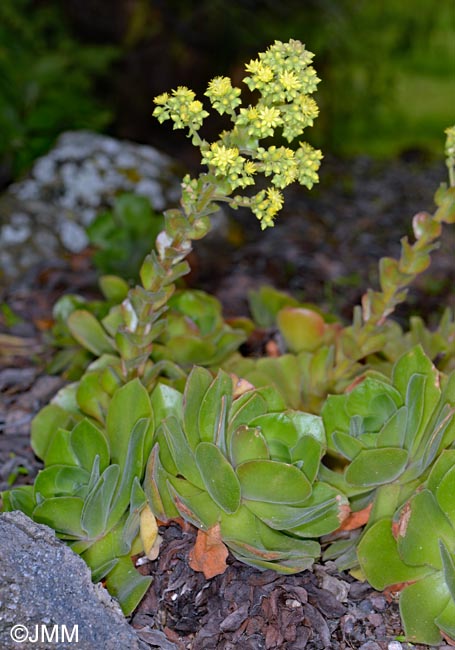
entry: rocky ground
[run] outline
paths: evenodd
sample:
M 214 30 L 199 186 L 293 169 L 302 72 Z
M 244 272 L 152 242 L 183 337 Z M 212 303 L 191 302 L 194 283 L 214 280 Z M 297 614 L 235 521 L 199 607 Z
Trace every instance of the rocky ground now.
M 222 301 L 227 316 L 247 313 L 246 293 L 265 283 L 290 291 L 301 300 L 313 302 L 348 319 L 362 292 L 377 280 L 377 262 L 382 255 L 398 255 L 400 237 L 411 233 L 411 218 L 416 211 L 433 209 L 433 193 L 445 176 L 444 164 L 413 156 L 387 164 L 359 158 L 349 162 L 328 159 L 323 166 L 320 186 L 311 192 L 291 190 L 286 210 L 274 228 L 262 233 L 251 216 L 240 213 L 228 218 L 207 246 L 203 241 L 195 248 L 190 285 L 213 292 Z M 155 577 L 151 588 L 131 622 L 147 645 L 167 650 L 250 649 L 316 650 L 323 649 L 400 650 L 412 647 L 403 641 L 395 594 L 380 594 L 346 574 L 339 575 L 331 564 L 315 567 L 314 572 L 285 577 L 269 572 L 261 573 L 230 558 L 227 572 L 210 580 L 188 568 L 188 553 L 194 541 L 194 531 L 174 524 L 162 530 L 164 539 L 159 558 L 141 568 Z M 5 286 L 0 301 L 0 490 L 16 483 L 31 482 L 40 466 L 29 445 L 30 420 L 62 384 L 61 378 L 48 376 L 45 369 L 51 353 L 44 340 L 51 323 L 52 303 L 65 292 L 96 295 L 96 276 L 85 253 L 43 259 Z M 398 311 L 398 317 L 404 324 L 409 315 L 417 312 L 432 323 L 448 304 L 455 309 L 454 231 L 444 233 L 441 249 L 433 254 L 434 262 L 412 290 L 406 306 Z

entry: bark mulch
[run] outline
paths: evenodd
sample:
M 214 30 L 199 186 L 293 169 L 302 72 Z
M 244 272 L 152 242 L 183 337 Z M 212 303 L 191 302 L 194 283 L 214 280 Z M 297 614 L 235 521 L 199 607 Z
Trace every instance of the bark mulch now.
M 186 526 L 184 530 L 176 522 L 159 529 L 164 539 L 158 559 L 141 567 L 142 573 L 153 576 L 153 582 L 146 596 L 132 619 L 132 624 L 137 630 L 141 638 L 153 648 L 158 647 L 164 650 L 272 650 L 342 650 L 346 649 L 377 650 L 419 650 L 428 646 L 414 645 L 396 640 L 403 634 L 395 594 L 379 594 L 366 583 L 359 582 L 346 573 L 339 574 L 333 562 L 314 566 L 313 570 L 286 577 L 270 570 L 263 572 L 238 562 L 230 554 L 226 572 L 207 581 L 201 573 L 194 572 L 188 565 L 188 555 L 195 541 L 195 528 Z

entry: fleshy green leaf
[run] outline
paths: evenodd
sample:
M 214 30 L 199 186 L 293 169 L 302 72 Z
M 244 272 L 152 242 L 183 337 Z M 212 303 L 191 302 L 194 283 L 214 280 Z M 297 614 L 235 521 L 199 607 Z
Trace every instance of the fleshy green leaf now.
M 125 456 L 120 467 L 120 481 L 114 498 L 112 504 L 107 523 L 107 528 L 111 528 L 122 516 L 129 504 L 131 491 L 135 477 L 142 481 L 145 463 L 144 452 L 145 438 L 150 429 L 150 425 L 149 420 L 144 418 L 138 421 L 134 426 L 127 440 L 128 446 Z
M 39 472 L 34 484 L 35 495 L 40 494 L 42 497 L 47 498 L 68 495 L 73 495 L 78 491 L 80 487 L 88 484 L 91 475 L 85 470 L 79 467 L 62 465 L 52 465 Z
M 106 586 L 110 594 L 114 596 L 119 602 L 124 614 L 129 615 L 134 611 L 144 596 L 152 581 L 152 577 L 142 575 L 136 570 L 130 557 L 127 555 L 119 558 L 116 564 L 106 577 Z
M 79 468 L 79 462 L 77 457 L 72 448 L 70 440 L 71 436 L 71 432 L 63 429 L 59 429 L 52 438 L 48 447 L 45 458 L 46 467 L 54 464 L 67 465 L 71 465 Z
M 345 431 L 334 431 L 332 435 L 332 442 L 335 450 L 348 459 L 351 460 L 357 456 L 366 446 L 356 437 Z
M 451 544 L 455 544 L 455 532 L 446 517 L 441 511 L 435 498 L 429 490 L 423 490 L 414 496 L 403 512 L 397 541 L 398 551 L 403 560 L 408 564 L 414 566 L 425 564 L 430 565 L 437 569 L 442 569 L 439 545 L 439 539 L 445 540 Z M 453 491 L 451 497 L 453 501 Z
M 240 426 L 249 424 L 251 420 L 266 413 L 267 407 L 265 400 L 255 391 L 248 391 L 233 401 L 229 414 L 229 419 L 228 428 L 230 432 L 234 431 Z
M 111 353 L 116 351 L 112 341 L 94 315 L 85 310 L 74 310 L 67 320 L 68 327 L 73 336 L 82 346 L 90 351 L 98 357 L 105 353 Z
M 263 502 L 290 505 L 303 503 L 311 493 L 311 485 L 305 475 L 295 466 L 285 463 L 269 460 L 255 460 L 245 462 L 238 466 L 236 471 L 241 487 L 243 498 Z
M 169 476 L 162 464 L 159 456 L 160 452 L 160 448 L 159 444 L 155 444 L 149 457 L 147 464 L 143 486 L 150 508 L 157 518 L 166 522 L 168 518 L 175 517 L 179 514 L 173 502 L 168 490 L 167 480 Z
M 154 417 L 157 424 L 161 422 L 166 418 L 172 415 L 181 420 L 182 415 L 182 394 L 177 390 L 160 382 L 154 389 L 150 397 L 150 401 L 152 406 Z
M 220 370 L 217 376 L 207 390 L 202 400 L 199 412 L 198 419 L 199 432 L 200 440 L 206 442 L 215 442 L 219 437 L 220 428 L 226 427 L 227 421 L 227 412 L 229 411 L 232 401 L 233 385 L 232 378 L 226 373 Z
M 390 519 L 381 519 L 366 530 L 358 544 L 357 553 L 361 567 L 368 581 L 375 589 L 382 591 L 385 587 L 399 583 L 416 580 L 432 573 L 433 569 L 427 566 L 412 567 L 404 563 L 398 552 L 397 545 L 392 533 L 392 523 Z
M 402 406 L 387 420 L 381 429 L 377 437 L 377 447 L 403 447 L 404 443 L 408 418 L 408 410 L 407 406 Z
M 324 426 L 327 436 L 329 446 L 333 447 L 332 440 L 333 432 L 338 430 L 349 431 L 350 417 L 345 410 L 346 396 L 344 395 L 329 395 L 324 404 L 321 411 L 321 415 L 323 419 Z
M 134 379 L 115 392 L 110 403 L 106 421 L 106 430 L 111 452 L 111 462 L 119 465 L 121 473 L 126 462 L 127 454 L 131 433 L 136 423 L 141 419 L 147 418 L 150 424 L 148 434 L 150 440 L 153 427 L 152 411 L 149 396 L 145 388 L 138 379 Z
M 206 442 L 201 442 L 196 449 L 195 454 L 197 465 L 201 474 L 206 489 L 214 501 L 227 513 L 233 513 L 239 508 L 241 495 L 239 480 L 231 465 L 224 456 L 218 447 L 212 443 Z
M 85 532 L 81 526 L 81 517 L 84 501 L 80 498 L 72 496 L 62 496 L 47 499 L 35 507 L 33 514 L 33 519 L 39 523 L 45 524 L 52 528 L 57 532 L 69 536 L 74 539 L 85 537 Z
M 310 413 L 305 413 L 301 411 L 291 410 L 287 410 L 286 412 L 294 426 L 300 436 L 312 436 L 321 446 L 325 446 L 326 439 L 323 422 L 321 417 Z
M 34 489 L 32 485 L 27 485 L 14 488 L 6 492 L 0 493 L 2 501 L 2 510 L 6 512 L 10 512 L 15 510 L 19 510 L 28 516 L 32 518 L 32 513 L 35 506 L 36 505 L 34 497 Z
M 195 526 L 203 530 L 207 530 L 213 526 L 217 521 L 220 515 L 219 507 L 207 492 L 198 490 L 191 485 L 192 493 L 188 493 L 188 489 L 189 484 L 174 478 L 170 477 L 168 483 L 168 490 L 172 497 L 174 506 L 182 518 Z M 186 493 L 183 493 L 184 488 Z
M 119 469 L 118 465 L 109 465 L 101 475 L 97 483 L 85 499 L 84 505 L 81 516 L 81 525 L 90 538 L 95 538 L 105 532 L 111 505 L 119 478 Z
M 347 508 L 349 503 L 346 497 L 333 487 L 318 480 L 314 485 L 312 493 L 305 503 L 304 510 L 306 514 L 305 520 L 293 528 L 289 529 L 289 532 L 300 537 L 309 537 L 316 538 L 330 533 L 339 528 L 344 510 Z
M 381 448 L 379 449 L 364 449 L 358 454 L 348 467 L 345 473 L 346 481 L 351 484 L 366 487 L 370 487 L 380 485 L 391 482 L 400 476 L 406 466 L 408 459 L 408 453 L 405 449 L 389 448 Z
M 397 408 L 401 406 L 404 401 L 398 391 L 386 381 L 372 376 L 368 376 L 355 387 L 346 397 L 346 410 L 349 416 L 361 415 L 372 420 L 370 423 L 374 428 L 368 430 L 378 431 L 383 422 L 380 418 L 373 420 L 371 418 L 374 413 L 372 405 L 376 404 L 385 420 L 389 418 L 392 412 L 392 404 L 395 403 Z
M 256 386 L 271 386 L 281 395 L 285 402 L 293 408 L 299 408 L 301 399 L 301 373 L 297 356 L 292 354 L 285 354 L 277 358 L 269 357 L 265 357 L 258 359 L 256 368 L 257 368 L 259 383 L 256 383 L 256 374 L 252 373 L 248 375 L 248 379 Z
M 417 345 L 400 357 L 394 366 L 392 377 L 394 385 L 404 398 L 406 395 L 409 383 L 413 374 L 421 374 L 428 377 L 428 381 L 425 387 L 425 398 L 426 406 L 425 411 L 434 409 L 434 402 L 439 398 L 438 379 L 438 373 L 431 361 L 426 355 L 421 345 Z
M 104 296 L 110 301 L 117 303 L 121 303 L 127 296 L 129 288 L 128 283 L 123 279 L 114 275 L 104 275 L 99 278 L 100 288 Z
M 451 640 L 455 639 L 455 600 L 452 596 L 449 600 L 446 606 L 439 615 L 435 618 L 435 622 L 439 629 L 447 635 Z
M 85 414 L 90 415 L 97 420 L 104 424 L 110 401 L 110 397 L 100 385 L 100 377 L 99 372 L 88 372 L 80 379 L 77 389 L 76 396 L 79 407 Z
M 442 540 L 440 540 L 439 544 L 444 576 L 445 581 L 454 602 L 455 604 L 455 554 L 453 551 L 452 554 Z M 451 548 L 454 548 L 453 544 Z
M 447 588 L 443 581 L 441 571 L 421 579 L 417 582 L 406 587 L 400 595 L 400 612 L 407 639 L 411 642 L 438 645 L 442 640 L 435 618 L 443 612 L 449 602 L 450 596 Z
M 181 426 L 179 421 L 175 417 L 171 416 L 162 422 L 162 430 L 175 465 L 177 471 L 175 473 L 181 475 L 193 484 L 200 489 L 204 489 L 204 483 L 195 461 L 195 457 Z
M 447 471 L 441 479 L 437 488 L 435 491 L 435 495 L 438 503 L 441 509 L 450 521 L 455 531 L 455 464 L 451 469 Z
M 451 470 L 455 465 L 455 449 L 447 449 L 442 451 L 436 462 L 433 466 L 427 481 L 427 488 L 431 491 L 436 494 L 436 491 L 441 481 L 447 472 Z
M 96 426 L 86 419 L 84 419 L 75 426 L 71 433 L 70 441 L 79 463 L 86 471 L 91 471 L 95 456 L 99 456 L 100 468 L 101 473 L 108 466 L 110 455 L 107 440 L 101 431 Z
M 322 445 L 316 438 L 311 435 L 303 435 L 296 445 L 291 450 L 291 462 L 296 463 L 303 472 L 310 483 L 313 483 L 317 475 L 320 465 L 320 461 L 323 451 Z
M 190 373 L 187 380 L 183 397 L 184 409 L 183 415 L 184 427 L 189 443 L 193 451 L 195 450 L 200 441 L 198 426 L 198 418 L 202 402 L 207 391 L 213 380 L 211 373 L 204 368 L 198 367 L 194 367 Z
M 59 428 L 66 429 L 70 426 L 72 419 L 71 415 L 64 409 L 54 404 L 49 404 L 42 409 L 32 421 L 31 430 L 31 444 L 34 452 L 39 458 L 44 459 L 51 440 L 55 433 Z
M 247 460 L 264 459 L 269 459 L 269 453 L 266 441 L 261 432 L 260 427 L 250 427 L 243 425 L 238 427 L 231 437 L 230 444 L 230 457 L 234 467 Z
M 297 444 L 299 437 L 297 430 L 292 420 L 286 412 L 270 413 L 257 417 L 250 422 L 250 426 L 257 426 L 261 428 L 264 437 L 268 442 L 275 440 L 285 444 L 287 448 L 292 448 Z

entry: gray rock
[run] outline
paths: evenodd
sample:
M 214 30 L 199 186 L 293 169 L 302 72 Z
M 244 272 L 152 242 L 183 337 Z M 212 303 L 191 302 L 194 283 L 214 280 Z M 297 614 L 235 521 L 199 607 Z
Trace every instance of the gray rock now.
M 153 148 L 85 131 L 63 133 L 52 150 L 36 162 L 29 175 L 23 180 L 10 186 L 7 191 L 0 199 L 0 282 L 14 280 L 18 278 L 37 262 L 60 256 L 66 252 L 78 253 L 87 245 L 86 227 L 101 210 L 112 207 L 116 196 L 124 192 L 134 192 L 149 199 L 155 210 L 160 211 L 176 203 L 180 195 L 180 171 L 171 159 Z
M 20 512 L 0 513 L 0 649 L 5 650 L 15 650 L 32 647 L 37 650 L 70 650 L 76 648 L 80 650 L 138 650 L 143 646 L 133 629 L 129 626 L 118 605 L 101 585 L 92 583 L 89 569 L 81 558 L 55 536 L 54 531 L 46 526 L 37 524 Z

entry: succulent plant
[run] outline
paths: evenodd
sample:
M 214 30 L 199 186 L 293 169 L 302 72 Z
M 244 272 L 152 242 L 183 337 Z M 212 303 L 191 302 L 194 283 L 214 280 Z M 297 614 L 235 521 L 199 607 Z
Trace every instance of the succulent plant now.
M 38 522 L 49 526 L 78 553 L 82 556 L 91 569 L 94 582 L 104 578 L 108 589 L 119 601 L 125 613 L 129 613 L 135 608 L 150 584 L 150 578 L 141 576 L 135 569 L 130 556 L 143 550 L 140 535 L 141 512 L 148 506 L 141 484 L 150 449 L 154 425 L 153 410 L 146 390 L 137 379 L 114 391 L 108 407 L 105 428 L 100 428 L 90 419 L 81 419 L 75 424 L 65 410 L 56 407 L 34 424 L 33 449 L 45 461 L 45 467 L 38 475 L 33 486 L 19 487 L 3 494 L 3 506 L 5 510 L 19 509 Z
M 183 289 L 176 292 L 170 299 L 168 303 L 169 310 L 166 316 L 166 327 L 162 334 L 156 339 L 151 358 L 156 362 L 162 360 L 169 360 L 186 370 L 190 370 L 192 365 L 199 365 L 208 367 L 218 365 L 225 359 L 245 341 L 246 335 L 243 330 L 231 327 L 223 320 L 220 302 L 214 297 L 201 290 L 187 290 Z
M 313 539 L 339 527 L 348 507 L 347 499 L 337 489 L 317 480 L 320 461 L 326 447 L 321 419 L 317 416 L 287 409 L 276 391 L 268 389 L 253 390 L 249 384 L 237 397 L 232 377 L 220 370 L 215 379 L 204 368 L 195 368 L 189 375 L 183 396 L 170 386 L 158 385 L 152 395 L 168 407 L 172 402 L 174 414 L 163 418 L 155 433 L 153 449 L 148 463 L 144 487 L 152 511 L 161 520 L 181 516 L 204 531 L 219 523 L 223 541 L 241 561 L 254 566 L 290 573 L 308 568 L 319 554 L 319 544 Z
M 407 639 L 411 641 L 435 645 L 442 641 L 441 634 L 455 642 L 455 449 L 450 449 L 442 452 L 433 467 L 424 485 L 404 504 L 395 517 L 382 517 L 366 530 L 358 546 L 358 558 L 364 575 L 373 587 L 380 590 L 390 587 L 403 588 L 400 594 L 400 611 Z
M 448 377 L 441 376 L 419 345 L 402 356 L 394 365 L 391 379 L 370 370 L 347 394 L 329 396 L 321 412 L 326 432 L 329 452 L 340 459 L 345 466 L 343 475 L 323 467 L 321 475 L 338 486 L 343 485 L 345 493 L 351 495 L 365 495 L 370 502 L 379 488 L 393 485 L 392 491 L 382 490 L 382 495 L 389 494 L 387 498 L 377 498 L 376 507 L 383 513 L 389 509 L 392 515 L 409 490 L 413 490 L 424 478 L 430 467 L 444 449 L 449 447 L 455 440 L 455 372 Z

